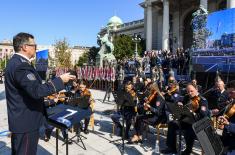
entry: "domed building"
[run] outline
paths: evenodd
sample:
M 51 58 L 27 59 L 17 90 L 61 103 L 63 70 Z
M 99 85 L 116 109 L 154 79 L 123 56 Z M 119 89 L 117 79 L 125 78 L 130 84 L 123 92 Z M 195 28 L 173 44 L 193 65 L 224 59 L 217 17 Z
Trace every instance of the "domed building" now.
M 107 32 L 107 29 L 109 29 L 109 34 L 110 32 L 111 36 L 119 35 L 123 34 L 131 36 L 138 35 L 142 37 L 140 38 L 144 38 L 144 21 L 143 19 L 129 22 L 125 23 L 124 24 L 121 18 L 117 16 L 114 16 L 109 19 L 106 27 L 102 28 L 98 34 L 102 36 Z
M 114 29 L 118 26 L 123 24 L 122 20 L 118 17 L 116 16 L 114 16 L 110 18 L 107 25 L 109 27 L 113 27 Z

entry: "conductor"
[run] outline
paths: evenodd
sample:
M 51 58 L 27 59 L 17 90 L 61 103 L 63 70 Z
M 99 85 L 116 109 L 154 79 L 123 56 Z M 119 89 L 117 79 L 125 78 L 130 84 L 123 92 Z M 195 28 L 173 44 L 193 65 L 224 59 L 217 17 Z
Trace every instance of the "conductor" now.
M 35 69 L 31 64 L 31 60 L 35 55 L 37 46 L 34 40 L 34 36 L 30 34 L 22 32 L 13 37 L 13 45 L 15 53 L 9 61 L 6 67 L 5 78 L 5 85 L 7 105 L 8 117 L 9 129 L 12 133 L 11 140 L 11 147 L 13 155 L 36 155 L 37 150 L 37 146 L 39 138 L 39 127 L 43 124 L 44 110 L 44 97 L 55 93 L 65 88 L 63 84 L 71 80 L 75 79 L 75 76 L 66 73 L 46 83 L 42 84 L 42 80 L 39 75 Z

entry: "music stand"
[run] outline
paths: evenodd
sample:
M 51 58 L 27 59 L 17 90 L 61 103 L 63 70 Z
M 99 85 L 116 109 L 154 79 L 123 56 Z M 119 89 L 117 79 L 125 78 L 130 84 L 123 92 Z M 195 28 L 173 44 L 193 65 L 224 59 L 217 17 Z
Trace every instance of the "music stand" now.
M 89 97 L 79 97 L 75 98 L 71 98 L 68 102 L 68 104 L 74 107 L 85 108 L 89 106 Z M 82 139 L 82 138 L 86 139 L 88 138 L 80 134 L 78 136 L 76 133 L 76 135 L 70 138 L 68 138 L 68 142 L 75 142 L 78 146 L 82 147 L 74 140 L 73 140 L 76 136 L 80 142 L 81 142 L 83 146 L 82 148 L 85 150 L 86 150 L 86 147 Z M 64 142 L 63 146 L 65 144 Z M 80 123 L 79 121 L 78 123 Z
M 73 124 L 74 116 L 76 113 L 76 109 L 68 105 L 60 104 L 62 105 L 58 105 L 49 109 L 47 109 L 47 120 L 49 124 L 55 127 L 56 127 L 56 155 L 58 155 L 58 129 L 65 130 L 66 132 L 65 142 L 66 146 L 66 155 L 68 155 L 68 130 L 71 126 Z M 67 120 L 67 122 L 62 121 L 62 122 L 58 120 Z M 58 119 L 61 118 L 62 116 L 62 119 Z
M 126 98 L 127 100 L 127 95 L 124 94 L 127 94 L 123 91 L 118 91 L 114 93 L 116 94 L 114 98 L 115 99 L 115 103 L 119 106 L 120 106 L 121 110 L 121 114 L 122 124 L 121 123 L 122 127 L 122 134 L 120 139 L 115 139 L 117 140 L 110 141 L 110 143 L 113 143 L 121 140 L 122 142 L 122 147 L 121 154 L 124 154 L 125 145 L 124 140 L 124 133 L 125 131 L 124 126 L 125 122 L 124 117 L 124 112 L 123 108 L 125 105 L 124 106 L 125 102 L 124 102 Z

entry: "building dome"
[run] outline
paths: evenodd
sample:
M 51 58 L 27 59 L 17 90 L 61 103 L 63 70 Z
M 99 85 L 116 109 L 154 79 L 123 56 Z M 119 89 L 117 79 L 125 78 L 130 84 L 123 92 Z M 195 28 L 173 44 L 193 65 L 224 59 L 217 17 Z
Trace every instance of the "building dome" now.
M 116 16 L 114 16 L 110 18 L 107 25 L 110 26 L 117 26 L 123 24 L 122 20 L 118 17 Z

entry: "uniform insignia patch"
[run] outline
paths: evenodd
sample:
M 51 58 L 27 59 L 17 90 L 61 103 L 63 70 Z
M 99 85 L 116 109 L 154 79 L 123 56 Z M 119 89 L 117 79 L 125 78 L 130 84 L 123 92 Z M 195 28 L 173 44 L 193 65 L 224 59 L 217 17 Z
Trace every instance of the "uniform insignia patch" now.
M 201 106 L 201 110 L 204 111 L 206 111 L 206 107 L 205 106 Z
M 31 81 L 36 80 L 36 78 L 34 74 L 31 73 L 27 75 L 27 78 Z
M 158 100 L 156 103 L 157 108 L 159 105 L 160 107 L 160 102 Z
M 22 58 L 20 58 L 21 62 L 28 62 L 28 61 Z

